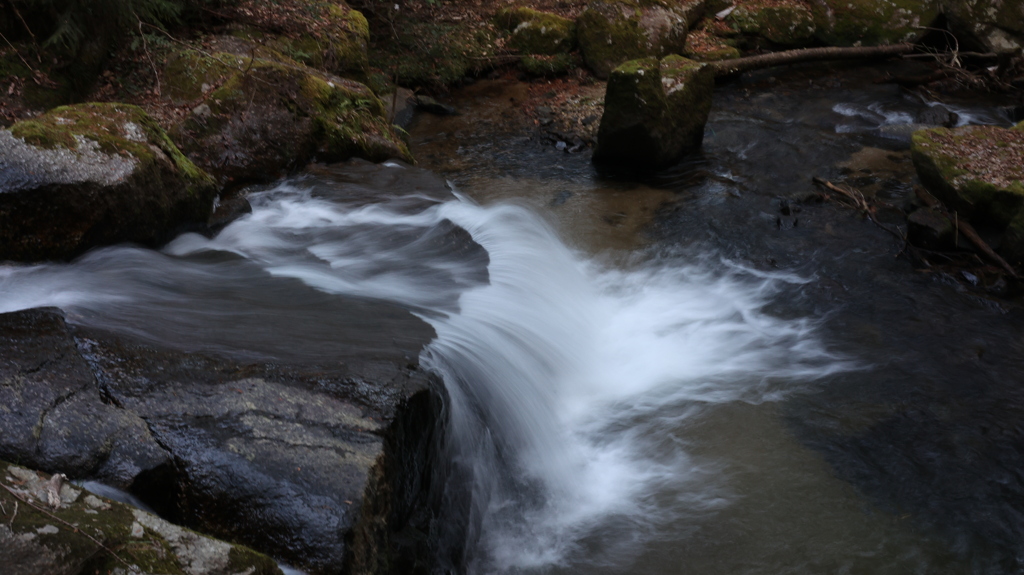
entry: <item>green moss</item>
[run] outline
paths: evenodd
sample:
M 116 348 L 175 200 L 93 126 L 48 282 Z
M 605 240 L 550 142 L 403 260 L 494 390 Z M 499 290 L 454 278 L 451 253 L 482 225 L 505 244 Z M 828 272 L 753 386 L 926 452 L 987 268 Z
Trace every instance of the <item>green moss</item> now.
M 359 11 L 348 8 L 343 5 L 333 5 L 327 10 L 329 24 L 325 33 L 303 33 L 294 38 L 280 37 L 270 44 L 289 57 L 308 66 L 336 73 L 362 76 L 368 64 L 367 49 L 369 38 L 369 28 L 367 20 Z
M 814 38 L 815 27 L 813 15 L 808 7 L 802 3 L 765 5 L 755 2 L 738 6 L 727 18 L 728 24 L 738 31 L 747 34 L 760 36 L 775 44 L 786 46 L 801 46 L 810 44 Z
M 577 21 L 577 38 L 587 64 L 599 77 L 607 77 L 613 68 L 624 61 L 649 56 L 660 57 L 670 53 L 679 53 L 685 50 L 686 26 L 684 21 L 657 42 L 650 40 L 641 24 L 647 5 L 631 0 L 595 0 L 582 12 Z M 677 18 L 684 19 L 682 15 L 676 14 Z
M 204 95 L 203 86 L 215 87 L 247 64 L 248 59 L 230 53 L 217 53 L 210 55 L 192 50 L 185 50 L 174 56 L 165 68 L 163 73 L 165 92 L 173 99 L 179 101 L 196 101 Z
M 58 107 L 37 118 L 16 123 L 10 128 L 12 135 L 34 146 L 47 149 L 59 148 L 78 149 L 77 137 L 96 141 L 100 150 L 107 154 L 131 155 L 144 165 L 157 161 L 157 155 L 149 145 L 154 144 L 169 158 L 185 181 L 189 192 L 194 194 L 213 185 L 213 180 L 184 156 L 154 119 L 137 106 L 115 103 L 92 103 Z M 142 132 L 142 141 L 137 141 L 128 135 L 127 127 L 133 125 Z
M 520 65 L 525 72 L 534 76 L 556 76 L 565 74 L 570 70 L 576 67 L 574 60 L 570 54 L 556 54 L 554 55 L 530 55 L 524 56 L 520 62 Z
M 499 10 L 494 20 L 498 26 L 510 32 L 509 46 L 525 54 L 551 55 L 570 52 L 574 47 L 576 39 L 576 29 L 575 22 L 554 14 L 542 12 L 524 7 Z
M 936 0 L 823 0 L 811 4 L 816 29 L 815 36 L 819 41 L 835 46 L 882 45 L 916 40 L 926 31 L 921 28 L 931 26 L 942 12 Z
M 397 37 L 378 38 L 370 53 L 371 74 L 381 74 L 403 86 L 448 86 L 492 65 L 497 54 L 495 46 L 496 32 L 492 25 L 486 25 L 480 28 L 448 23 L 426 22 L 403 18 L 396 23 Z

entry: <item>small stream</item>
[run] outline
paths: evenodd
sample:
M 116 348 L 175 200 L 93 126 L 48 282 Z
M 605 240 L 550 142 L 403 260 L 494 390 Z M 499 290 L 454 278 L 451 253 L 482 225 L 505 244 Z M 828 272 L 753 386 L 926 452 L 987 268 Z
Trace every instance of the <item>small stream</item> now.
M 437 549 L 459 549 L 460 565 L 441 565 L 472 573 L 1016 573 L 1024 566 L 1024 425 L 1022 310 L 948 275 L 915 273 L 892 238 L 848 210 L 814 201 L 811 176 L 848 180 L 896 206 L 911 200 L 914 178 L 903 129 L 934 104 L 870 82 L 871 70 L 798 68 L 782 75 L 758 74 L 718 89 L 702 155 L 663 173 L 642 176 L 595 172 L 587 154 L 565 154 L 524 137 L 481 128 L 506 85 L 482 82 L 457 96 L 463 117 L 422 119 L 412 131 L 414 148 L 433 172 L 394 163 L 322 167 L 249 193 L 253 211 L 212 238 L 187 233 L 157 252 L 125 245 L 95 250 L 69 264 L 0 267 L 3 312 L 44 305 L 61 306 L 72 322 L 119 331 L 176 348 L 247 358 L 306 360 L 332 355 L 378 353 L 367 344 L 374 322 L 351 323 L 342 311 L 353 302 L 393 301 L 426 321 L 437 333 L 419 361 L 443 377 L 449 397 L 446 455 L 461 474 L 450 519 L 465 524 L 466 539 L 434 541 Z M 994 103 L 958 102 L 948 104 L 960 123 L 1009 124 Z M 436 134 L 461 130 L 458 151 L 440 147 Z

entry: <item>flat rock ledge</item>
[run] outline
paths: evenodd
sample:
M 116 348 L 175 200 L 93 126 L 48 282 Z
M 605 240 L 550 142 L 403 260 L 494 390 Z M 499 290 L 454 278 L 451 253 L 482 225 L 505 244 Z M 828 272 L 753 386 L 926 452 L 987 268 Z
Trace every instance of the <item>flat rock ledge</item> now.
M 131 492 L 169 521 L 236 543 L 246 545 L 312 573 L 401 573 L 423 568 L 430 510 L 426 509 L 440 408 L 439 387 L 406 358 L 416 345 L 369 359 L 349 358 L 319 365 L 248 363 L 169 350 L 117 334 L 68 325 L 58 308 L 39 308 L 0 315 L 0 458 L 51 473 L 63 473 L 72 479 L 95 480 Z M 393 329 L 404 331 L 405 341 L 425 343 L 433 334 L 429 327 L 407 313 Z M 240 569 L 236 571 L 180 571 L 186 573 L 267 573 Z M 22 537 L 24 529 L 0 533 L 0 538 Z M 137 518 L 148 534 L 159 530 Z M 24 573 L 65 573 L 43 569 Z

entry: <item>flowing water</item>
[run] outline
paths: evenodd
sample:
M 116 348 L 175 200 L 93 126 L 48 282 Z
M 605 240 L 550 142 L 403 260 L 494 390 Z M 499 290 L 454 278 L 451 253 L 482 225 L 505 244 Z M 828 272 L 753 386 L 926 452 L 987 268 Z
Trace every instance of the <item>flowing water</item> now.
M 442 376 L 448 393 L 446 454 L 466 479 L 459 485 L 465 540 L 434 542 L 460 548 L 460 568 L 472 573 L 1014 573 L 1021 483 L 1013 414 L 1023 404 L 1013 386 L 1021 337 L 1013 311 L 965 292 L 954 280 L 916 277 L 877 230 L 832 207 L 804 207 L 802 223 L 779 209 L 781 197 L 802 197 L 812 171 L 840 174 L 867 149 L 907 160 L 879 127 L 904 123 L 921 106 L 887 89 L 852 97 L 844 87 L 806 89 L 800 77 L 768 93 L 737 85 L 722 92 L 709 126 L 705 158 L 640 183 L 613 176 L 600 177 L 583 159 L 536 151 L 529 142 L 467 141 L 465 153 L 479 160 L 448 187 L 420 169 L 394 164 L 319 170 L 250 192 L 253 211 L 211 238 L 186 233 L 158 252 L 124 245 L 96 250 L 69 264 L 0 267 L 0 312 L 52 304 L 67 310 L 70 321 L 122 331 L 164 344 L 237 356 L 304 360 L 328 354 L 378 352 L 359 334 L 379 328 L 371 321 L 354 325 L 342 310 L 353 302 L 395 302 L 432 325 L 437 337 L 421 352 L 421 364 Z M 965 452 L 984 478 L 998 463 L 1003 491 L 959 500 L 942 490 Z M 987 443 L 971 434 L 996 408 L 1005 406 Z M 961 107 L 961 118 L 1000 121 L 997 111 Z M 878 194 L 907 194 L 907 183 L 890 174 Z M 952 413 L 968 396 L 980 406 L 966 415 Z M 954 392 L 945 370 L 972 390 Z M 946 428 L 919 414 L 938 412 Z M 971 369 L 985 370 L 983 391 Z M 962 521 L 965 504 L 979 511 Z

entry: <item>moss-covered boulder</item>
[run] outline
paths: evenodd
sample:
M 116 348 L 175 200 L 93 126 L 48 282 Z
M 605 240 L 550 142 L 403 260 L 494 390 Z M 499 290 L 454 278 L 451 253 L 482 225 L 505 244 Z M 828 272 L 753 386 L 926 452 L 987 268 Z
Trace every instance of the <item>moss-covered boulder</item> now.
M 813 15 L 810 8 L 806 3 L 794 0 L 771 1 L 756 0 L 738 5 L 726 18 L 726 22 L 735 30 L 744 34 L 756 36 L 763 38 L 776 45 L 788 47 L 805 46 L 813 42 L 816 29 Z
M 273 559 L 247 548 L 219 541 L 171 524 L 151 514 L 95 495 L 62 481 L 26 468 L 0 461 L 0 552 L 4 573 L 11 575 L 126 573 L 161 575 L 282 575 Z
M 299 62 L 315 68 L 343 75 L 352 74 L 359 76 L 365 72 L 367 65 L 367 48 L 370 36 L 368 22 L 361 12 L 353 9 L 343 2 L 315 6 L 321 12 L 315 29 L 303 31 L 295 34 L 281 36 L 268 44 Z
M 609 79 L 605 100 L 605 107 L 599 128 L 597 145 L 593 157 L 595 162 L 632 165 L 639 167 L 663 167 L 700 148 L 710 108 L 714 83 L 713 71 L 706 65 L 673 54 L 659 61 L 655 58 L 646 58 L 627 62 L 616 68 Z
M 189 158 L 223 181 L 266 181 L 301 167 L 312 160 L 333 162 L 355 157 L 376 161 L 398 158 L 411 162 L 413 158 L 397 130 L 387 121 L 385 105 L 365 85 L 318 71 L 294 62 L 259 57 L 251 58 L 224 53 L 212 54 L 184 53 L 169 66 L 178 66 L 181 60 L 200 63 L 191 82 L 179 82 L 175 89 L 181 93 L 195 93 L 200 82 L 199 93 L 205 93 L 205 102 L 195 107 L 191 116 L 171 132 Z M 217 84 L 207 84 L 212 78 Z
M 1024 47 L 1024 0 L 947 0 L 945 11 L 950 29 L 962 39 L 977 48 L 1003 54 L 1018 52 Z
M 554 14 L 539 11 L 525 7 L 501 9 L 495 17 L 495 23 L 510 34 L 506 46 L 525 54 L 551 55 L 568 53 L 576 47 L 576 26 L 574 21 Z
M 122 104 L 83 104 L 53 109 L 41 117 L 16 123 L 8 130 L 0 130 L 0 260 L 28 261 L 71 258 L 95 246 L 130 241 L 156 246 L 182 227 L 192 223 L 206 223 L 217 189 L 211 177 L 197 167 L 183 155 L 154 120 L 138 107 Z
M 703 13 L 704 0 L 676 3 L 659 0 L 592 0 L 577 19 L 577 35 L 580 48 L 588 67 L 599 77 L 607 78 L 615 67 L 628 60 L 650 57 L 660 58 L 670 54 L 680 54 L 685 50 L 687 30 Z
M 1011 262 L 1024 261 L 1024 130 L 1000 128 L 993 126 L 968 126 L 954 129 L 942 128 L 925 129 L 914 133 L 912 143 L 912 158 L 922 182 L 940 199 L 978 227 L 1004 233 L 999 251 Z
M 815 37 L 824 44 L 835 46 L 859 46 L 881 45 L 915 41 L 927 32 L 924 27 L 932 26 L 942 11 L 939 0 L 811 0 L 811 9 L 813 13 L 815 26 Z

